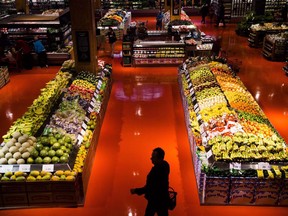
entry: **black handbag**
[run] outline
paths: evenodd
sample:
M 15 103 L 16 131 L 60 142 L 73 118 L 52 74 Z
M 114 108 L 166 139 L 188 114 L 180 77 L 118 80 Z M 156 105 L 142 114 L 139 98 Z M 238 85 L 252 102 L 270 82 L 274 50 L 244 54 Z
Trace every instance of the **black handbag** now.
M 169 193 L 169 199 L 168 208 L 169 210 L 173 210 L 176 206 L 176 200 L 177 192 L 171 187 L 170 186 L 168 191 Z

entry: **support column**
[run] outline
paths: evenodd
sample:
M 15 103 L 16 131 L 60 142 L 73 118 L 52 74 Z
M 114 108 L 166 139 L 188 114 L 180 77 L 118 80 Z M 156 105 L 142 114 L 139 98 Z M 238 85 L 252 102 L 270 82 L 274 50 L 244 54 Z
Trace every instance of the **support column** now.
M 25 14 L 29 14 L 29 4 L 28 0 L 15 0 L 15 4 L 17 12 L 24 12 Z
M 75 66 L 77 71 L 83 71 L 81 70 L 89 71 L 92 73 L 96 73 L 98 64 L 97 59 L 97 55 L 96 32 L 95 19 L 94 12 L 95 14 L 94 5 L 94 0 L 70 0 L 69 5 L 71 17 L 72 35 L 73 42 L 73 46 L 75 58 Z
M 94 0 L 94 3 L 95 9 L 101 9 L 101 0 Z

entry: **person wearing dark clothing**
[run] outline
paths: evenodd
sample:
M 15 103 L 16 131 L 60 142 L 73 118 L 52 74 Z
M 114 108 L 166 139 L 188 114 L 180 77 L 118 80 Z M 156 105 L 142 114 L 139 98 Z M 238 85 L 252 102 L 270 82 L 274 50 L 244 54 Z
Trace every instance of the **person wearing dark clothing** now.
M 162 12 L 163 11 L 159 11 L 159 12 L 156 17 L 156 30 L 159 30 L 157 29 L 162 30 L 162 21 L 164 16 Z
M 22 54 L 22 64 L 25 69 L 30 70 L 32 69 L 32 61 L 33 61 L 31 52 L 32 50 L 31 48 L 26 41 L 22 40 L 17 40 L 16 43 L 16 47 L 15 47 L 18 52 Z
M 224 27 L 226 26 L 225 21 L 225 8 L 223 3 L 220 3 L 218 10 L 218 14 L 216 26 L 217 28 L 219 25 L 219 23 L 223 23 L 223 27 Z
M 38 60 L 40 68 L 41 67 L 48 67 L 47 62 L 47 55 L 46 50 L 44 46 L 37 36 L 36 37 L 35 35 L 33 44 L 34 46 L 34 50 L 37 55 L 38 55 Z
M 223 37 L 219 36 L 214 40 L 212 48 L 212 54 L 213 58 L 218 57 L 219 57 L 219 56 L 221 49 L 222 38 Z
M 134 188 L 130 190 L 131 194 L 144 195 L 148 202 L 146 208 L 145 212 L 145 216 L 154 216 L 156 212 L 158 216 L 168 216 L 168 212 L 169 192 L 168 193 L 169 185 L 169 179 L 170 167 L 167 161 L 164 160 L 165 153 L 163 149 L 158 147 L 154 149 L 152 153 L 151 160 L 154 165 L 147 176 L 145 186 L 141 188 Z
M 107 36 L 108 36 L 109 43 L 110 45 L 111 53 L 111 57 L 114 57 L 114 49 L 115 43 L 117 40 L 117 39 L 116 35 L 114 31 L 110 26 L 109 29 L 106 35 Z
M 208 16 L 209 10 L 209 6 L 206 4 L 205 4 L 201 7 L 200 12 L 202 18 L 201 23 L 204 24 L 205 24 L 206 21 L 205 21 L 207 14 Z

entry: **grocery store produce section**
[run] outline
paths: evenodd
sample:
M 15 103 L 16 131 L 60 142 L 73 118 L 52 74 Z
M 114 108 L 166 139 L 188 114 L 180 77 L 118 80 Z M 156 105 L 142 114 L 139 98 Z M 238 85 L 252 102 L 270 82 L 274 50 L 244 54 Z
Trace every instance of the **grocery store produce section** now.
M 111 65 L 99 60 L 98 65 L 99 69 L 96 75 L 86 71 L 76 73 L 75 68 L 74 61 L 68 60 L 63 63 L 62 67 L 53 80 L 49 81 L 41 91 L 40 95 L 33 102 L 24 115 L 15 121 L 7 132 L 3 137 L 4 140 L 0 147 L 0 208 L 31 207 L 40 206 L 44 204 L 50 206 L 75 206 L 82 205 L 85 198 L 85 194 L 96 149 L 100 130 L 111 88 L 111 81 L 110 77 L 112 70 Z
M 224 60 L 220 58 L 213 60 L 207 57 L 194 57 L 186 60 L 179 68 L 179 82 L 185 114 L 186 123 L 198 188 L 200 204 L 243 205 L 263 205 L 288 206 L 288 148 L 286 143 L 267 118 L 253 97 L 248 91 L 239 78 Z

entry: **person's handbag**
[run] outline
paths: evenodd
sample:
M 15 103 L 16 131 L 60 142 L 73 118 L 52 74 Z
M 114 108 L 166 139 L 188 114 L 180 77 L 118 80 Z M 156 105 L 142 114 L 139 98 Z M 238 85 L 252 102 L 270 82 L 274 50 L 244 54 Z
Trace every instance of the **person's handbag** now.
M 177 192 L 171 187 L 170 186 L 168 191 L 169 193 L 169 201 L 168 208 L 169 210 L 173 210 L 176 206 L 176 200 Z

